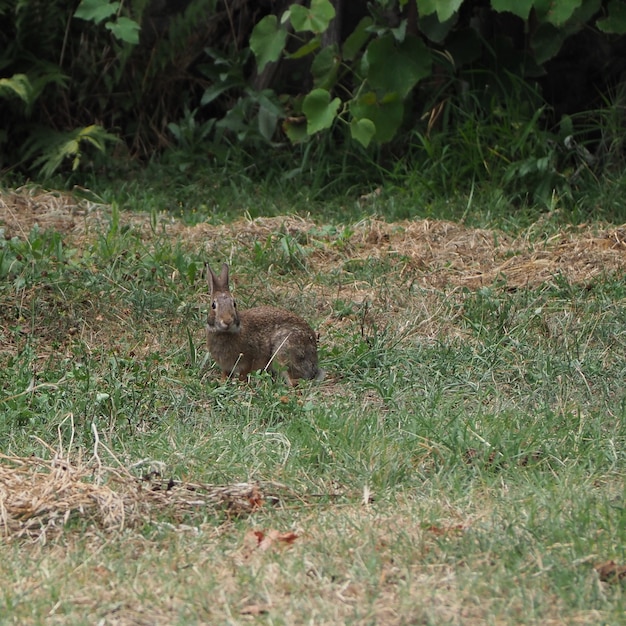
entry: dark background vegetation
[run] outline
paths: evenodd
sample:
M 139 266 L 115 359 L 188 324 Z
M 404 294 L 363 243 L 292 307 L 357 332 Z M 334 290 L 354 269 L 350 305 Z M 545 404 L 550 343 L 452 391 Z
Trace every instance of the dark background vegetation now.
M 557 198 L 583 216 L 601 213 L 620 219 L 624 155 L 624 89 L 626 4 L 620 1 L 580 0 L 548 1 L 466 0 L 435 2 L 427 0 L 316 0 L 309 2 L 230 0 L 132 0 L 124 3 L 96 0 L 78 2 L 0 0 L 0 165 L 6 181 L 55 179 L 56 185 L 98 187 L 98 183 L 166 167 L 169 186 L 180 186 L 214 169 L 219 174 L 236 170 L 249 182 L 272 179 L 321 198 L 351 190 L 366 194 L 382 185 L 409 188 L 426 201 L 474 192 L 486 185 L 502 194 L 512 209 L 530 205 L 551 209 Z M 251 46 L 261 21 L 277 29 Z M 259 50 L 283 37 L 286 41 L 263 60 Z M 304 4 L 307 21 L 299 26 L 292 14 Z M 162 172 L 152 182 L 163 182 Z

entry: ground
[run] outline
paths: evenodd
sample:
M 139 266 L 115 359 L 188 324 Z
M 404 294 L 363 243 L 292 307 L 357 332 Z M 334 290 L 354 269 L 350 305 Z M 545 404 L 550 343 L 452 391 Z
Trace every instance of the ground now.
M 52 266 L 34 252 L 19 272 L 0 263 L 6 279 L 0 302 L 0 357 L 8 362 L 9 379 L 0 378 L 0 407 L 15 424 L 0 457 L 0 523 L 4 534 L 0 571 L 5 584 L 4 623 L 28 624 L 315 623 L 404 624 L 617 623 L 623 606 L 623 475 L 621 278 L 626 265 L 626 227 L 606 224 L 564 225 L 547 213 L 528 229 L 513 234 L 424 218 L 390 223 L 375 214 L 355 224 L 323 224 L 296 216 L 236 220 L 228 224 L 186 223 L 167 214 L 122 212 L 71 195 L 30 188 L 0 194 L 0 226 L 6 239 L 40 244 L 32 230 L 59 232 L 64 252 Z M 289 306 L 314 322 L 330 372 L 324 383 L 291 391 L 261 377 L 249 385 L 221 384 L 202 353 L 202 309 L 208 302 L 200 262 L 230 261 L 237 295 L 247 305 L 259 302 Z M 25 252 L 1 258 L 23 265 Z

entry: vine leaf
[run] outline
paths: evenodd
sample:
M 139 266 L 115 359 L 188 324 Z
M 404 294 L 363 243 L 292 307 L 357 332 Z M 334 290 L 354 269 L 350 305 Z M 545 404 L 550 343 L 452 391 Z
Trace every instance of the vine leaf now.
M 597 20 L 596 25 L 602 31 L 607 33 L 622 34 L 626 34 L 626 6 L 624 3 L 617 0 L 611 0 L 608 4 L 608 16 Z
M 304 99 L 302 105 L 302 109 L 307 119 L 307 134 L 312 135 L 320 131 L 331 127 L 337 115 L 337 113 L 342 101 L 338 98 L 331 99 L 331 93 L 325 89 L 318 88 L 311 91 Z
M 525 20 L 528 19 L 530 11 L 534 4 L 534 0 L 491 0 L 491 4 L 493 9 L 498 12 L 510 12 Z
M 371 120 L 366 118 L 360 119 L 352 118 L 350 126 L 351 134 L 352 138 L 359 142 L 363 147 L 367 148 L 376 133 L 376 126 Z
M 310 8 L 305 7 L 297 4 L 293 4 L 288 11 L 293 28 L 297 32 L 309 31 L 318 34 L 326 31 L 330 23 L 335 16 L 335 9 L 329 0 L 311 0 L 311 4 Z
M 413 36 L 407 38 L 402 43 L 397 44 L 392 36 L 385 36 L 370 43 L 366 52 L 366 56 L 369 67 L 367 75 L 368 82 L 373 88 L 389 93 L 396 93 L 404 99 L 418 82 L 431 74 L 432 59 L 428 49 L 421 39 Z
M 74 13 L 74 17 L 88 21 L 94 22 L 97 24 L 117 13 L 117 12 L 121 3 L 117 2 L 106 3 L 101 0 L 82 0 Z
M 423 16 L 431 14 L 436 12 L 440 22 L 444 22 L 451 18 L 458 10 L 464 0 L 417 0 L 419 14 Z
M 123 16 L 119 16 L 115 21 L 110 21 L 105 23 L 105 28 L 111 31 L 116 38 L 131 44 L 136 45 L 139 43 L 139 37 L 140 25 L 133 20 Z
M 285 46 L 287 37 L 287 32 L 285 28 L 278 24 L 278 18 L 274 15 L 268 15 L 257 23 L 252 32 L 250 38 L 250 47 L 256 58 L 259 72 L 261 72 L 268 63 L 276 61 L 280 58 Z
M 402 121 L 404 113 L 404 106 L 402 102 L 395 93 L 387 95 L 379 99 L 375 92 L 367 92 L 351 102 L 350 109 L 351 114 L 355 119 L 360 120 L 366 119 L 371 121 L 375 131 L 374 137 L 378 142 L 383 143 L 393 139 Z M 361 125 L 361 131 L 367 132 L 367 127 Z

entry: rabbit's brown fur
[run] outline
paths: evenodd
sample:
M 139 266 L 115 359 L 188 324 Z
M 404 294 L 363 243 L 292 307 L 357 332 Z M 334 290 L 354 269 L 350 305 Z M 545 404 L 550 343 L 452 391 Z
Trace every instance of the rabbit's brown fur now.
M 224 378 L 234 374 L 244 380 L 250 372 L 265 369 L 281 370 L 288 384 L 292 385 L 299 379 L 320 379 L 324 372 L 318 367 L 317 342 L 315 333 L 303 319 L 287 310 L 266 306 L 257 307 L 239 312 L 229 288 L 228 275 L 228 265 L 224 262 L 220 275 L 216 275 L 207 264 L 207 276 L 211 297 L 207 321 L 207 341 L 209 352 L 220 368 Z

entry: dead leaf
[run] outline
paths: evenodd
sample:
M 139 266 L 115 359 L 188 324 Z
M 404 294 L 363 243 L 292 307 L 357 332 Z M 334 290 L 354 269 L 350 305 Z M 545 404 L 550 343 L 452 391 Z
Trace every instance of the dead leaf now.
M 269 530 L 259 543 L 258 548 L 263 551 L 267 551 L 271 546 L 277 543 L 281 543 L 292 544 L 299 536 L 293 532 L 288 532 L 282 533 L 276 530 Z
M 455 525 L 447 526 L 439 527 L 441 526 L 432 525 L 425 527 L 424 530 L 433 534 L 437 536 L 454 535 L 458 535 L 462 533 L 466 528 L 466 526 L 462 524 L 457 524 Z
M 617 565 L 613 560 L 611 560 L 595 566 L 594 568 L 598 574 L 601 581 L 614 583 L 626 579 L 626 566 Z
M 263 498 L 257 486 L 255 485 L 250 493 L 247 498 L 250 504 L 252 511 L 255 511 L 262 507 L 264 502 Z
M 249 559 L 254 552 L 265 552 L 273 546 L 284 544 L 291 545 L 299 536 L 293 532 L 282 532 L 275 530 L 270 530 L 266 532 L 262 530 L 249 530 L 244 537 L 243 544 L 240 553 L 243 559 Z
M 247 533 L 244 542 L 249 545 L 252 544 L 257 548 L 265 538 L 265 532 L 258 530 L 252 530 Z M 247 542 L 246 539 L 250 539 Z

